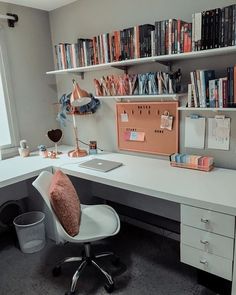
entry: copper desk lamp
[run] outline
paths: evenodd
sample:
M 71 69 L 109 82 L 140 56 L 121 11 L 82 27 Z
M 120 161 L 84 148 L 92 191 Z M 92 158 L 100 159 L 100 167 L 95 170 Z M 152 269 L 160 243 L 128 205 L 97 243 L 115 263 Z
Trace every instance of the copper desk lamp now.
M 68 156 L 71 157 L 82 157 L 87 155 L 87 151 L 85 150 L 80 149 L 79 146 L 78 132 L 76 124 L 74 108 L 83 106 L 87 104 L 91 101 L 91 98 L 88 92 L 80 88 L 78 84 L 74 79 L 73 82 L 73 90 L 70 98 L 70 102 L 73 109 L 72 115 L 73 121 L 73 126 L 75 138 L 76 146 L 75 150 L 68 152 Z

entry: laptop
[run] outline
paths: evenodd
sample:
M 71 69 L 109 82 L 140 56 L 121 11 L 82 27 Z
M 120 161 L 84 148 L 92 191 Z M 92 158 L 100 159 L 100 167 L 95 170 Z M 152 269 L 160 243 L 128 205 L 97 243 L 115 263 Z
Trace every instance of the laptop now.
M 116 168 L 120 167 L 122 164 L 121 162 L 117 162 L 108 160 L 98 159 L 93 159 L 88 161 L 87 161 L 80 164 L 78 165 L 81 167 L 95 170 L 103 172 L 107 172 Z

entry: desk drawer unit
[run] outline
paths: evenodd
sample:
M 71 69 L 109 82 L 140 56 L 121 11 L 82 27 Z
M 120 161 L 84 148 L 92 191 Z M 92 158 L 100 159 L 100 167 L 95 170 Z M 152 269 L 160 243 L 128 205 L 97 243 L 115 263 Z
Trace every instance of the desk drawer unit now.
M 190 206 L 185 205 L 181 205 L 181 262 L 188 264 L 197 268 L 229 280 L 232 280 L 232 271 L 234 256 L 234 241 L 235 217 L 230 215 L 224 214 L 217 212 Z
M 233 260 L 233 252 L 234 240 L 231 238 L 226 237 L 216 234 L 205 231 L 181 224 L 181 243 L 186 244 L 184 245 L 190 246 L 199 250 L 212 254 L 228 259 Z
M 181 224 L 187 225 L 200 229 L 218 234 L 229 237 L 234 238 L 235 219 L 234 216 L 229 215 L 220 213 L 213 211 L 198 208 L 185 205 L 181 205 Z
M 188 264 L 202 270 L 218 276 L 224 278 L 228 280 L 232 280 L 232 260 L 226 259 L 223 258 L 218 256 L 207 253 L 202 251 L 183 244 L 181 242 L 181 262 Z

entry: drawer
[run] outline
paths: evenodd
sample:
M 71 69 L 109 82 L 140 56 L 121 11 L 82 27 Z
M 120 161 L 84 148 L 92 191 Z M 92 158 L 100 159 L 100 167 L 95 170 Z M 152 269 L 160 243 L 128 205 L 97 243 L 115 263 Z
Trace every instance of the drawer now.
M 216 234 L 212 233 L 192 227 L 181 224 L 181 243 L 203 251 L 212 254 L 231 260 L 233 260 L 233 254 L 234 240 L 231 238 L 226 237 Z
M 199 269 L 226 279 L 231 281 L 232 279 L 232 260 L 227 259 L 214 255 L 199 250 L 183 244 L 181 242 L 181 262 L 185 263 Z
M 217 212 L 190 206 L 185 205 L 181 205 L 181 223 L 187 225 L 195 227 L 204 230 L 222 235 L 229 237 L 234 238 L 235 217 L 230 215 L 219 213 Z

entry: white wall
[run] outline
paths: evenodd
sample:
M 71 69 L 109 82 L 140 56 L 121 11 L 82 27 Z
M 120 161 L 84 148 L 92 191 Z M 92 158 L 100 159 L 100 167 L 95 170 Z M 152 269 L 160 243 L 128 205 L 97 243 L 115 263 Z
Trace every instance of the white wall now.
M 13 97 L 16 109 L 17 117 L 17 124 L 19 129 L 20 139 L 26 139 L 31 149 L 35 149 L 40 144 L 51 144 L 45 135 L 48 130 L 57 127 L 57 123 L 55 119 L 55 113 L 53 113 L 53 102 L 57 101 L 56 92 L 55 78 L 46 76 L 45 72 L 49 69 L 53 67 L 53 60 L 51 38 L 49 22 L 49 16 L 47 12 L 15 5 L 0 2 L 0 10 L 2 14 L 10 12 L 19 15 L 19 21 L 14 28 L 9 28 L 6 21 L 0 21 L 0 24 L 3 25 L 6 38 L 6 44 L 8 52 L 9 64 L 12 83 Z
M 96 1 L 90 0 L 80 0 L 71 4 L 56 10 L 50 12 L 50 20 L 52 36 L 52 44 L 54 45 L 60 42 L 76 42 L 78 37 L 92 37 L 99 34 L 140 24 L 149 23 L 153 23 L 156 21 L 171 18 L 181 18 L 187 21 L 191 21 L 191 13 L 218 7 L 222 7 L 236 2 L 232 0 L 168 0 L 131 0 L 127 1 L 103 0 Z M 98 145 L 107 150 L 117 150 L 115 119 L 115 101 L 104 99 L 100 110 L 94 115 L 76 117 L 80 134 L 79 138 L 85 141 L 94 140 L 98 140 Z M 202 150 L 185 149 L 183 145 L 184 133 L 184 121 L 185 113 L 181 113 L 180 150 L 190 153 L 205 154 L 214 155 L 217 166 L 232 168 L 236 168 L 236 132 L 235 128 L 236 120 L 236 115 L 230 113 L 226 114 L 232 118 L 231 139 L 230 151 Z M 217 74 L 221 75 L 225 74 L 226 67 L 235 63 L 235 54 L 218 58 L 199 59 L 176 64 L 176 68 L 181 67 L 185 83 L 189 82 L 189 71 L 198 68 L 205 68 L 216 69 Z M 103 75 L 108 75 L 111 71 L 95 71 L 97 72 L 86 73 L 84 81 L 77 77 L 82 87 L 94 93 L 93 82 L 93 77 L 98 79 Z M 58 98 L 64 93 L 71 91 L 72 84 L 71 82 L 72 76 L 66 75 L 57 75 Z M 70 144 L 74 144 L 71 122 L 69 122 L 64 132 L 64 142 Z M 134 67 L 130 71 L 134 72 L 156 70 L 160 68 L 157 64 L 146 66 Z M 203 115 L 212 116 L 216 114 L 207 112 Z M 115 73 L 119 73 L 122 71 L 116 70 L 111 70 Z

